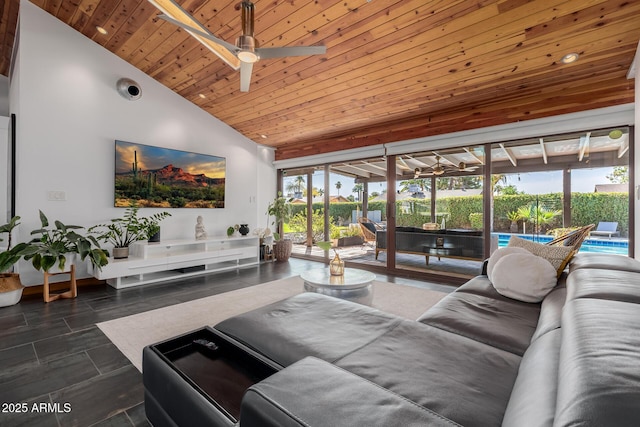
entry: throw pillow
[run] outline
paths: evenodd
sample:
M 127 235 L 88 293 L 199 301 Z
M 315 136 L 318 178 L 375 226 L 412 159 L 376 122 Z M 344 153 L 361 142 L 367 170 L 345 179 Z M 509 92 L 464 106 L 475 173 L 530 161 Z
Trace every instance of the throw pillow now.
M 513 253 L 522 253 L 529 254 L 530 252 L 523 248 L 517 247 L 504 247 L 496 250 L 491 255 L 487 263 L 487 275 L 490 281 L 492 281 L 492 274 L 495 264 L 504 256 Z
M 517 237 L 518 236 L 512 236 L 509 241 L 508 247 L 520 247 L 527 250 L 533 254 L 541 257 L 550 262 L 557 272 L 557 276 L 558 278 L 574 254 L 574 250 L 573 247 L 545 245 Z
M 541 257 L 528 253 L 512 253 L 504 256 L 494 265 L 492 277 L 493 277 L 492 283 L 497 292 L 506 297 L 526 302 L 533 303 L 539 302 L 556 286 L 557 282 L 556 271 L 549 261 Z

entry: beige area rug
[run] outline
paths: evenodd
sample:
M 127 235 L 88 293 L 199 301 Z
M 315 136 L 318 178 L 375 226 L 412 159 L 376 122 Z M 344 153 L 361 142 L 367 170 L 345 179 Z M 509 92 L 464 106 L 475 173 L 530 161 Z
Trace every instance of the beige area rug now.
M 196 300 L 145 312 L 101 323 L 97 325 L 118 348 L 138 369 L 142 372 L 142 351 L 145 346 L 209 325 L 214 325 L 225 319 L 286 298 L 302 292 L 303 282 L 300 277 L 296 276 L 236 290 Z M 372 306 L 377 309 L 413 320 L 417 319 L 420 315 L 447 294 L 410 286 L 374 281 L 373 301 Z

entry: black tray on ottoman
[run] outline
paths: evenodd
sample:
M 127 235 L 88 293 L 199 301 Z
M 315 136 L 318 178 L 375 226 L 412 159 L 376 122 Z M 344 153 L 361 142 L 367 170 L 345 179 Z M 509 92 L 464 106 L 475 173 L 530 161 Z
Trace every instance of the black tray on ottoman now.
M 239 418 L 241 401 L 246 389 L 270 376 L 282 367 L 210 328 L 208 327 L 162 342 L 148 346 L 143 350 L 143 379 L 145 390 L 145 410 L 148 418 L 156 427 L 164 425 L 188 425 L 194 423 L 201 425 L 230 426 L 235 424 Z M 197 343 L 214 343 L 213 350 Z

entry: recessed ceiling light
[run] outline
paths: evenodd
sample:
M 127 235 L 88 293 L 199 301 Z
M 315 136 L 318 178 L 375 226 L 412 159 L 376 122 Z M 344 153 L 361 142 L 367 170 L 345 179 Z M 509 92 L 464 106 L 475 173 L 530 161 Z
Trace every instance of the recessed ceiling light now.
M 267 139 L 268 137 L 267 135 L 263 134 L 262 134 L 259 136 L 263 139 Z
M 572 63 L 578 60 L 579 56 L 579 54 L 577 53 L 569 53 L 562 57 L 561 61 L 563 64 L 567 64 Z
M 107 35 L 108 33 L 108 31 L 102 27 L 100 26 L 96 26 L 96 30 L 100 33 L 104 35 Z
M 202 94 L 201 92 L 198 96 L 202 99 L 205 99 L 206 97 L 206 95 Z

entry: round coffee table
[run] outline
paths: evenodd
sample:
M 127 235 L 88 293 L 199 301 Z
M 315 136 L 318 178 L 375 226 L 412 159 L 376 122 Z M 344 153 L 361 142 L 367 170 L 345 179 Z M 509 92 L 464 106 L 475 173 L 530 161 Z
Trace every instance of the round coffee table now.
M 373 288 L 372 283 L 376 276 L 372 273 L 368 271 L 350 268 L 345 268 L 343 276 L 332 276 L 328 268 L 305 270 L 300 276 L 304 281 L 304 290 L 310 292 L 314 292 L 355 302 L 366 305 L 371 305 L 373 294 Z

